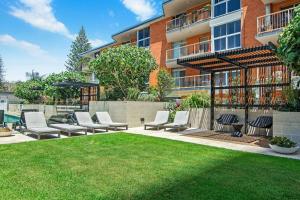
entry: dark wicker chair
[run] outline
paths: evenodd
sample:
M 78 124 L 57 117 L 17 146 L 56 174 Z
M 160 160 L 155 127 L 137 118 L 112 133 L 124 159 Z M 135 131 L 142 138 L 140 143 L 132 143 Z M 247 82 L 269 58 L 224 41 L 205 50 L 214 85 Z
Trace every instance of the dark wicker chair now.
M 232 114 L 222 114 L 217 120 L 216 118 L 217 123 L 223 125 L 233 125 L 231 124 L 235 123 L 239 122 L 238 117 L 236 115 Z
M 271 129 L 271 128 L 273 124 L 273 118 L 270 116 L 260 116 L 256 118 L 257 119 L 248 123 L 250 125 L 248 126 L 254 127 L 259 129 L 259 135 L 260 133 L 260 129 L 266 129 L 267 134 L 268 136 L 268 134 L 267 130 Z
M 4 111 L 5 110 L 0 110 L 0 127 L 6 127 L 6 122 L 4 120 L 4 114 L 5 116 Z

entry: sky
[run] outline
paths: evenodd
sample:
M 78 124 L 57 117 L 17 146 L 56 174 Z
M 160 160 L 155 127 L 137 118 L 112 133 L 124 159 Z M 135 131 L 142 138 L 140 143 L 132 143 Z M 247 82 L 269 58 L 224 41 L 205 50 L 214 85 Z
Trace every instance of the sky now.
M 161 14 L 161 8 L 162 0 L 0 0 L 0 56 L 2 57 L 5 67 L 5 80 L 12 81 L 26 80 L 25 73 L 33 70 L 43 75 L 60 72 L 65 70 L 65 62 L 70 49 L 70 45 L 79 31 L 81 26 L 84 26 L 88 37 L 93 47 L 96 47 L 113 41 L 111 35 L 131 26 Z

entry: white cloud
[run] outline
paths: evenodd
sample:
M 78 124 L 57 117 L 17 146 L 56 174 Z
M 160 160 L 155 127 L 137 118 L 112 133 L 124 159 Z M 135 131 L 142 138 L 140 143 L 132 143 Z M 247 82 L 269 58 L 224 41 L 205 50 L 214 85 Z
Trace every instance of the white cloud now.
M 95 40 L 91 39 L 89 41 L 93 47 L 96 47 L 101 46 L 107 43 L 105 42 L 107 41 L 105 41 L 98 39 L 93 39 Z
M 155 5 L 156 4 L 152 1 L 154 0 L 121 0 L 121 1 L 127 9 L 128 9 L 136 15 L 137 15 L 137 20 L 142 21 L 146 20 L 152 17 L 156 14 Z
M 57 19 L 56 18 L 53 12 L 51 5 L 50 5 L 52 0 L 19 0 L 20 4 L 19 6 L 15 7 L 16 6 L 11 7 L 11 9 L 10 14 L 26 22 L 33 26 L 43 30 L 49 31 L 54 33 L 58 33 L 70 39 L 74 39 L 75 36 L 72 34 L 70 32 L 64 24 Z
M 18 40 L 12 36 L 7 34 L 3 35 L 0 35 L 0 44 L 14 47 L 20 49 L 24 50 L 24 51 L 33 56 L 46 56 L 47 52 L 44 50 L 38 45 L 22 40 Z

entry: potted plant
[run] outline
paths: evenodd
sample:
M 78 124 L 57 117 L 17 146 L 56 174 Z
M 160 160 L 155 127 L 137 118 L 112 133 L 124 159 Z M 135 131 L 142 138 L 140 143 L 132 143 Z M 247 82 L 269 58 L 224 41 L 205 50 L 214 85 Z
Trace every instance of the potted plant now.
M 272 138 L 269 145 L 273 151 L 274 151 L 278 153 L 285 154 L 292 154 L 298 151 L 299 148 L 296 143 L 285 137 L 281 137 L 275 136 L 277 137 Z

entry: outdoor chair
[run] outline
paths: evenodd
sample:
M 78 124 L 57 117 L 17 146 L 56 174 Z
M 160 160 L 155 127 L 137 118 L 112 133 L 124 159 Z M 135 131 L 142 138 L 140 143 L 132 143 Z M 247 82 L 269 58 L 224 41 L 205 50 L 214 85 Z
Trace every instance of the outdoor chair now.
M 0 127 L 4 127 L 3 128 L 7 126 L 5 120 L 5 119 L 4 115 L 5 117 L 4 110 L 0 110 Z
M 109 128 L 114 128 L 112 129 L 116 130 L 121 127 L 122 128 L 126 128 L 124 129 L 128 130 L 128 124 L 125 123 L 113 122 L 108 112 L 96 112 L 96 116 L 98 121 L 100 124 L 109 126 Z
M 41 135 L 58 134 L 58 137 L 60 137 L 61 132 L 59 129 L 48 127 L 44 114 L 45 113 L 39 112 L 26 112 L 24 113 L 26 124 L 26 130 L 36 135 L 38 135 L 37 136 L 39 140 Z
M 85 127 L 75 125 L 65 124 L 52 124 L 48 126 L 50 126 L 50 127 L 61 130 L 62 132 L 67 133 L 69 137 L 71 137 L 72 133 L 76 133 L 84 131 L 82 132 L 86 133 L 84 134 L 87 135 L 87 128 Z
M 26 126 L 25 113 L 28 112 L 39 112 L 39 110 L 37 109 L 24 109 L 21 111 L 20 120 L 16 125 L 16 127 L 18 126 L 21 133 L 23 131 L 23 127 L 24 129 L 28 128 Z
M 269 135 L 269 131 L 271 128 L 273 124 L 273 118 L 270 116 L 260 116 L 256 118 L 257 119 L 248 123 L 250 127 L 258 128 L 259 130 L 259 136 L 260 134 L 260 129 L 266 129 L 267 136 Z
M 164 125 L 168 123 L 169 115 L 169 111 L 158 111 L 156 114 L 156 116 L 153 122 L 145 123 L 144 126 L 145 131 L 147 127 L 152 127 L 157 128 L 158 131 L 163 125 Z
M 108 131 L 109 125 L 98 124 L 94 123 L 89 113 L 90 112 L 75 112 L 75 114 L 76 120 L 79 126 L 86 127 L 88 129 L 92 130 L 93 134 L 95 134 L 95 130 L 98 129 L 104 129 L 107 133 Z
M 165 131 L 168 128 L 176 129 L 179 132 L 181 129 L 186 128 L 188 127 L 189 115 L 189 111 L 177 111 L 175 116 L 174 121 L 173 123 L 166 124 L 163 126 Z
M 221 114 L 219 118 L 215 120 L 217 121 L 216 122 L 220 125 L 227 126 L 231 126 L 235 123 L 238 123 L 239 121 L 237 116 L 233 114 Z

